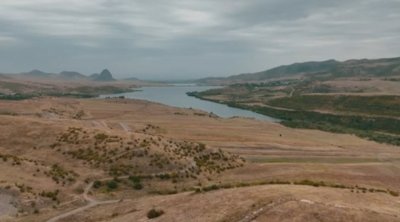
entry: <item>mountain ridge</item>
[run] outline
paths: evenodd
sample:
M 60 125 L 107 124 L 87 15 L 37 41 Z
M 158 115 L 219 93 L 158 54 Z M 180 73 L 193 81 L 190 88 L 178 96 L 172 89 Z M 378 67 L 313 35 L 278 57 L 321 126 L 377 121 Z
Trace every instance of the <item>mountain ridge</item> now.
M 392 58 L 368 59 L 354 59 L 343 61 L 338 61 L 333 59 L 321 61 L 315 61 L 295 63 L 288 65 L 283 65 L 259 72 L 238 74 L 226 77 L 210 77 L 197 80 L 198 83 L 210 83 L 225 84 L 230 83 L 251 82 L 266 81 L 275 78 L 285 78 L 303 75 L 329 75 L 333 77 L 353 77 L 358 76 L 362 77 L 373 76 L 385 76 L 400 75 L 400 57 L 396 57 Z
M 34 69 L 28 72 L 25 72 L 17 73 L 14 75 L 18 75 L 22 77 L 26 77 L 36 79 L 44 79 L 48 78 L 55 79 L 71 81 L 76 80 L 87 80 L 103 82 L 108 82 L 114 81 L 118 80 L 114 78 L 111 72 L 107 69 L 102 70 L 101 74 L 96 73 L 91 75 L 86 75 L 76 71 L 62 71 L 59 73 L 46 72 L 38 69 Z M 4 77 L 12 77 L 13 74 L 3 74 Z M 138 80 L 137 78 L 132 77 L 129 79 L 133 79 Z
M 108 69 L 104 69 L 100 74 L 93 74 L 89 76 L 89 78 L 95 81 L 115 81 L 115 80 L 112 75 L 110 71 Z

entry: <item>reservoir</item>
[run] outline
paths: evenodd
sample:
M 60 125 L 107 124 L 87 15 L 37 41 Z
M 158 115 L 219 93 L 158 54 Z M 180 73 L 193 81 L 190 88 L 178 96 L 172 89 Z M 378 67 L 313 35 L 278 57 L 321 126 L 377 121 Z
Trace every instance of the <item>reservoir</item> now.
M 241 117 L 254 118 L 259 120 L 270 121 L 278 121 L 276 119 L 263 115 L 251 111 L 230 107 L 226 105 L 203 100 L 193 97 L 186 95 L 187 92 L 199 91 L 203 91 L 217 87 L 211 86 L 202 86 L 190 85 L 186 84 L 184 85 L 165 86 L 157 87 L 143 87 L 139 89 L 139 91 L 118 94 L 108 95 L 102 95 L 101 98 L 110 97 L 114 97 L 123 96 L 126 98 L 138 99 L 150 101 L 160 103 L 171 106 L 183 108 L 190 108 L 199 109 L 208 112 L 213 113 L 221 117 L 225 118 L 229 118 L 237 116 Z

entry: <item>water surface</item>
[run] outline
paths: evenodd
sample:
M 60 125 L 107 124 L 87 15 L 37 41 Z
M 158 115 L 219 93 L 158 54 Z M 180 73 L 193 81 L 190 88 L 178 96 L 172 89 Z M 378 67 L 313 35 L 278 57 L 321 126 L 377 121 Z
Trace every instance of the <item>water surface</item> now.
M 124 96 L 125 98 L 129 98 L 145 100 L 156 102 L 171 106 L 183 108 L 190 108 L 199 109 L 207 112 L 211 112 L 221 117 L 225 118 L 236 117 L 234 116 L 253 118 L 260 120 L 269 121 L 276 121 L 276 119 L 250 111 L 236 108 L 230 107 L 226 105 L 208 101 L 206 101 L 193 97 L 187 96 L 185 93 L 195 91 L 203 91 L 217 87 L 209 86 L 184 85 L 180 84 L 181 85 L 177 85 L 165 87 L 144 87 L 140 88 L 140 91 L 125 93 L 109 95 L 103 95 L 100 97 L 104 98 L 109 96 L 112 97 Z

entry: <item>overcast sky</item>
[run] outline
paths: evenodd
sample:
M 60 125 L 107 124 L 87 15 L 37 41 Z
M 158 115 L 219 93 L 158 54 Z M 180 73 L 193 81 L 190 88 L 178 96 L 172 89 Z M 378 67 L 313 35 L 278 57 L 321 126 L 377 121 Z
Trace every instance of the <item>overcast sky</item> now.
M 144 79 L 189 79 L 207 76 L 224 76 L 246 72 L 260 71 L 278 65 L 311 60 L 393 57 L 400 56 L 400 0 L 220 0 L 0 0 L 0 72 L 20 72 L 39 69 L 50 72 L 59 72 L 63 70 L 73 70 L 88 74 L 98 72 L 107 67 L 117 77 L 135 76 Z

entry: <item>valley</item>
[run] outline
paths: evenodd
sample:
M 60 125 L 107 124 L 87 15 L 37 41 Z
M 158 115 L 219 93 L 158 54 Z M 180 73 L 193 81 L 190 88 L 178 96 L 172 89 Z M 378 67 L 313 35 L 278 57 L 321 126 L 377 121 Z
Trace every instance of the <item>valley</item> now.
M 156 1 L 122 0 L 0 0 L 0 222 L 400 222 L 400 0 L 308 1 L 274 0 L 238 1 L 222 0 Z
M 46 79 L 30 75 L 21 77 L 6 75 L 0 88 L 3 93 L 0 102 L 0 165 L 3 169 L 0 174 L 0 219 L 7 222 L 120 221 L 187 221 L 194 218 L 198 221 L 291 221 L 295 218 L 300 221 L 374 221 L 378 220 L 397 221 L 400 216 L 400 174 L 399 103 L 397 75 L 380 77 L 375 75 L 352 77 L 321 74 L 306 74 L 304 70 L 325 67 L 313 62 L 310 69 L 296 63 L 289 76 L 241 83 L 232 83 L 223 87 L 175 86 L 137 80 L 116 80 L 110 75 L 107 80 L 98 81 L 72 72 L 63 72 Z M 190 89 L 207 89 L 200 92 L 188 92 Z M 297 76 L 295 69 L 303 70 Z
M 265 79 L 255 82 L 235 83 L 222 88 L 199 92 L 191 92 L 187 95 L 215 102 L 226 104 L 230 106 L 246 109 L 282 120 L 281 123 L 289 127 L 315 129 L 332 132 L 352 134 L 378 142 L 396 145 L 400 145 L 398 110 L 400 103 L 399 91 L 400 85 L 398 79 L 400 75 L 398 69 L 400 61 L 397 57 L 393 59 L 365 60 L 351 60 L 343 62 L 322 62 L 298 63 L 273 69 L 260 73 L 235 76 L 225 79 L 230 80 L 237 78 L 236 82 L 245 77 L 260 78 L 263 74 Z M 272 74 L 280 75 L 278 79 Z M 387 70 L 386 74 L 381 70 Z

